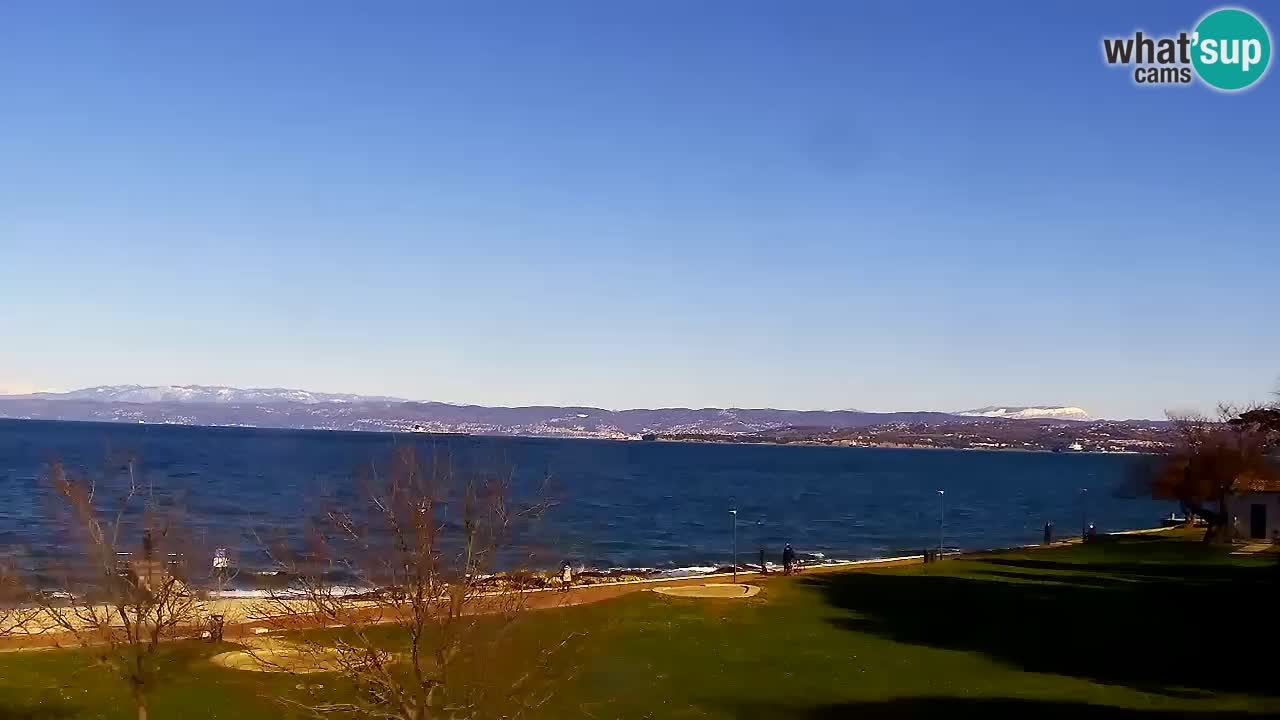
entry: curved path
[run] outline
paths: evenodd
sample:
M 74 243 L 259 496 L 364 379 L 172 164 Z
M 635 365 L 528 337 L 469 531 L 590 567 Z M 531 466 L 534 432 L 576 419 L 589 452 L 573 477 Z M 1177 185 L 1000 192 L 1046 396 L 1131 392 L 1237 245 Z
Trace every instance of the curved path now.
M 598 602 L 641 591 L 701 587 L 729 581 L 735 576 L 732 572 L 675 579 L 651 579 L 610 582 L 575 587 L 568 590 L 550 589 L 528 590 L 523 610 L 544 610 Z M 239 643 L 274 629 L 270 621 L 249 619 L 254 599 L 214 600 L 208 612 L 224 615 L 227 619 L 223 634 L 225 640 Z M 80 645 L 70 633 L 54 631 L 46 627 L 0 637 L 0 652 L 75 647 Z M 806 567 L 801 575 L 822 574 L 918 564 L 924 562 L 921 555 L 907 556 Z M 735 579 L 752 580 L 782 576 L 778 573 L 738 572 Z M 1075 544 L 1076 540 L 1043 545 L 1032 545 L 1005 550 L 1019 551 Z M 671 596 L 698 596 L 687 591 L 662 593 Z M 962 554 L 973 556 L 1003 551 L 996 550 Z M 1150 530 L 1129 532 L 1161 532 L 1164 528 Z M 199 636 L 194 629 L 187 637 Z
M 574 587 L 566 591 L 555 589 L 528 590 L 523 608 L 529 610 L 545 610 L 599 602 L 637 592 L 666 588 L 699 587 L 717 582 L 725 582 L 734 576 L 730 572 L 675 579 L 652 579 L 612 582 Z M 224 639 L 234 642 L 261 635 L 271 629 L 271 621 L 250 619 L 250 610 L 256 601 L 249 599 L 212 601 L 209 612 L 223 615 L 227 618 L 223 633 Z M 36 626 L 29 630 L 16 632 L 6 637 L 0 637 L 0 652 L 9 651 L 75 647 L 80 644 L 72 634 L 49 627 Z M 807 568 L 803 573 L 810 574 L 920 563 L 920 556 L 905 557 Z M 758 579 L 772 576 L 781 577 L 776 573 L 738 572 L 738 579 Z M 195 637 L 199 633 L 193 629 L 189 636 Z

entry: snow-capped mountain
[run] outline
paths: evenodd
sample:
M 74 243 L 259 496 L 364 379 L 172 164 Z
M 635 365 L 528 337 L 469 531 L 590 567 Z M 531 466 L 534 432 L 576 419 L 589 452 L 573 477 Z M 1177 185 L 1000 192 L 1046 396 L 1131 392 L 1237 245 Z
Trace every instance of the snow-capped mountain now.
M 1053 425 L 1092 420 L 1086 411 L 1077 407 L 1047 406 L 1024 407 L 994 406 L 956 413 L 793 410 L 766 408 L 672 408 L 612 410 L 602 408 L 549 406 L 499 407 L 408 401 L 397 398 L 273 388 L 241 388 L 195 385 L 110 385 L 63 392 L 45 392 L 0 396 L 0 418 L 134 422 L 197 425 L 223 425 L 315 429 L 435 432 L 506 435 L 598 437 L 631 437 L 655 434 L 692 435 L 737 435 L 784 430 L 823 431 L 897 425 L 928 427 L 959 423 L 1019 425 L 1016 421 L 1037 420 Z
M 293 389 L 273 388 L 249 388 L 245 389 L 221 386 L 181 385 L 148 386 L 136 385 L 113 385 L 92 387 L 63 393 L 33 393 L 24 397 L 54 400 L 71 400 L 128 403 L 188 403 L 255 404 L 297 403 L 302 404 L 380 402 L 402 402 L 400 398 L 313 392 Z
M 961 411 L 955 414 L 968 417 L 983 417 L 1022 420 L 1036 420 L 1041 419 L 1083 421 L 1093 420 L 1086 410 L 1078 407 L 1064 406 L 990 406 L 976 409 Z
M 116 421 L 200 425 L 226 425 L 320 429 L 449 432 L 478 434 L 601 437 L 625 437 L 657 433 L 696 434 L 740 434 L 794 427 L 819 428 L 849 428 L 889 422 L 910 423 L 947 421 L 955 416 L 936 412 L 910 412 L 810 411 L 763 408 L 670 408 L 615 410 L 589 407 L 532 406 L 528 407 L 492 407 L 409 401 L 393 398 L 273 388 L 240 388 L 194 385 L 110 385 L 63 392 L 44 392 L 0 397 L 0 418 Z

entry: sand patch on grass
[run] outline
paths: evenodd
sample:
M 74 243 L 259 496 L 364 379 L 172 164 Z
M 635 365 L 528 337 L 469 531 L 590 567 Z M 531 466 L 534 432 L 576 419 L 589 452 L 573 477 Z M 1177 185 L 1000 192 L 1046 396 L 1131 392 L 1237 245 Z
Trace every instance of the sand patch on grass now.
M 216 665 L 230 669 L 257 672 L 281 672 L 301 674 L 338 671 L 340 657 L 337 649 L 321 648 L 294 643 L 278 638 L 255 638 L 245 644 L 245 649 L 227 652 L 213 656 L 209 661 Z
M 726 583 L 711 583 L 711 584 L 655 588 L 654 592 L 670 596 L 697 598 L 722 598 L 733 599 L 753 597 L 760 592 L 761 588 L 753 585 Z

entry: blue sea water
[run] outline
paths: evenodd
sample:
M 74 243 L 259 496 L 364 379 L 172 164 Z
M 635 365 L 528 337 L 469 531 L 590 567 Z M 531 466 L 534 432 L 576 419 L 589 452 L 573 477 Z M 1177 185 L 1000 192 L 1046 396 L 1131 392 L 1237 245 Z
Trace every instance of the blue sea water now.
M 904 554 L 939 545 L 968 550 L 1039 542 L 1045 521 L 1053 521 L 1059 534 L 1075 534 L 1086 521 L 1105 531 L 1153 526 L 1172 509 L 1168 504 L 1116 494 L 1147 459 L 1129 455 L 849 448 L 493 437 L 449 437 L 368 433 L 0 420 L 0 549 L 22 547 L 27 554 L 56 554 L 64 539 L 57 521 L 57 504 L 44 477 L 50 459 L 92 474 L 133 456 L 144 483 L 178 499 L 193 524 L 204 535 L 239 547 L 242 557 L 254 557 L 255 529 L 301 535 L 318 498 L 352 493 L 353 477 L 373 465 L 384 465 L 395 447 L 407 443 L 513 469 L 524 488 L 549 477 L 548 492 L 557 502 L 541 532 L 542 555 L 551 566 L 563 559 L 597 568 L 639 567 L 670 568 L 727 564 L 733 556 L 734 518 L 740 559 L 747 563 L 764 547 L 773 562 L 788 541 L 801 553 L 835 559 L 859 559 Z

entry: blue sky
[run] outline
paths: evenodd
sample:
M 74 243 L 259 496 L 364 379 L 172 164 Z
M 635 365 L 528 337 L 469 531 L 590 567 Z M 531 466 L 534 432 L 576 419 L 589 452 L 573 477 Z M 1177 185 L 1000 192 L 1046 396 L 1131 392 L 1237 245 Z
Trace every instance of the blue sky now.
M 63 388 L 112 383 L 188 383 L 297 387 L 492 404 L 576 403 L 613 407 L 688 405 L 947 410 L 990 404 L 1075 404 L 1107 417 L 1158 417 L 1166 410 L 1266 398 L 1280 374 L 1280 201 L 1280 80 L 1274 72 L 1245 94 L 1221 95 L 1201 86 L 1144 88 L 1101 61 L 1101 37 L 1189 30 L 1213 3 L 1018 3 L 688 2 L 308 3 L 3 3 L 0 19 L 0 389 Z

